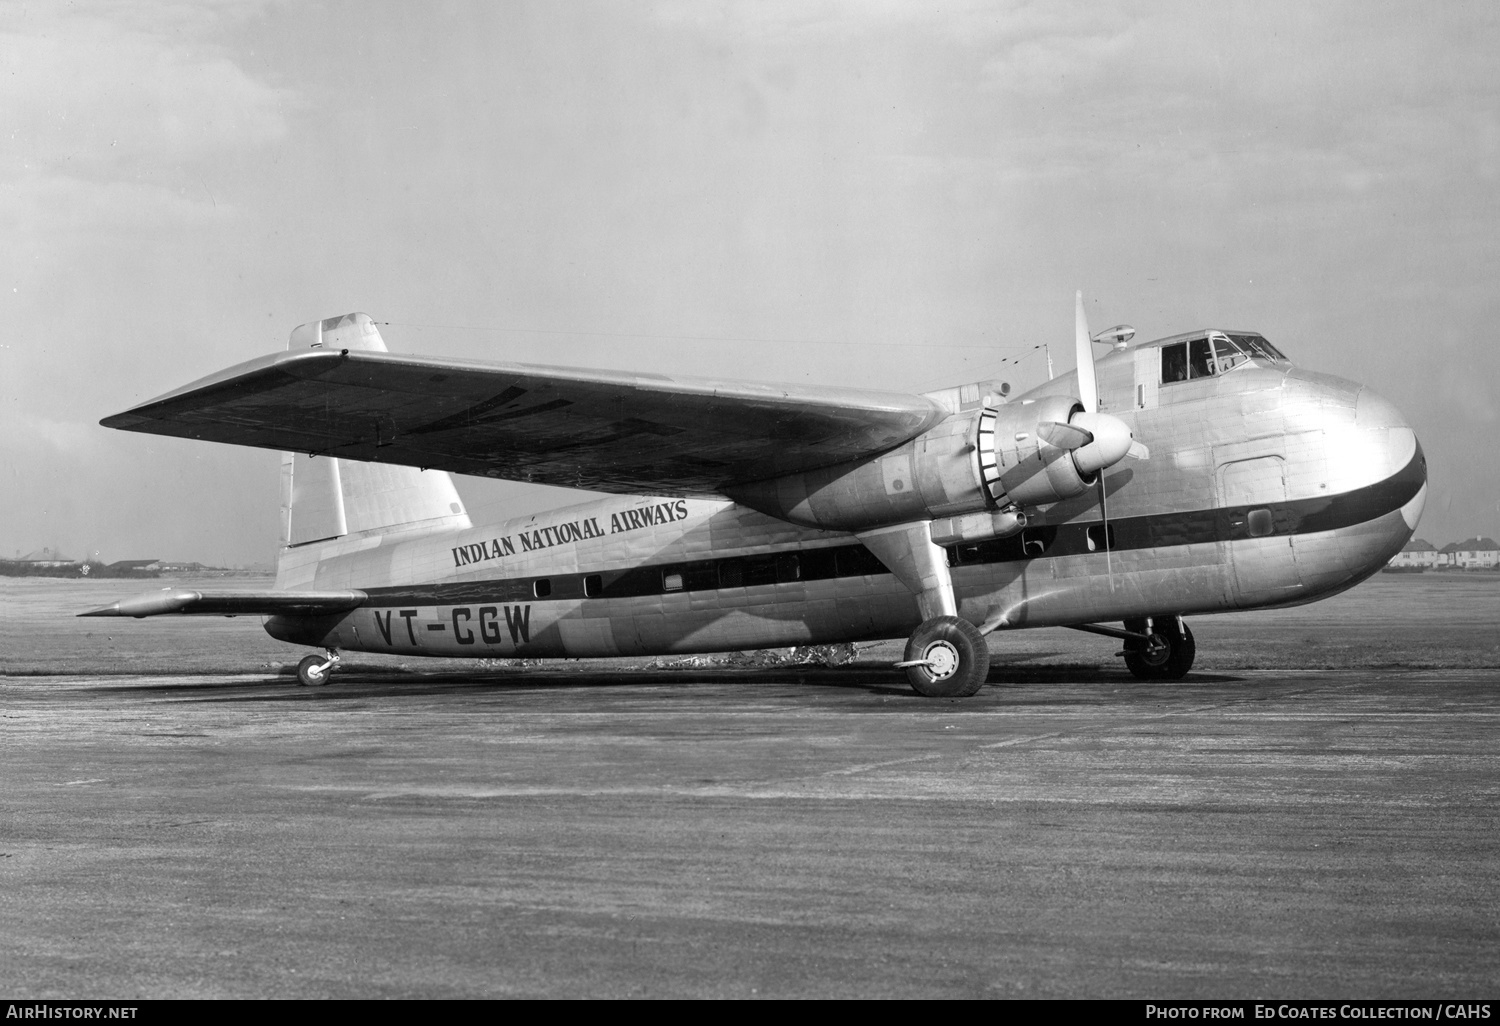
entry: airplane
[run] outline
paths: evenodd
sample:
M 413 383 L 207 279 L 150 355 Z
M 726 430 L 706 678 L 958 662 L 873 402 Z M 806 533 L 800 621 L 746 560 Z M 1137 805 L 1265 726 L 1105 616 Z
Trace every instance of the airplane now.
M 899 667 L 920 696 L 973 696 L 990 676 L 990 638 L 1011 630 L 1059 625 L 1120 639 L 1126 668 L 1139 679 L 1180 679 L 1192 668 L 1197 647 L 1185 616 L 1307 603 L 1348 589 L 1377 571 L 1411 538 L 1427 496 L 1425 457 L 1414 433 L 1391 403 L 1357 383 L 1299 368 L 1259 332 L 1206 329 L 1132 345 L 1127 325 L 1090 335 L 1080 292 L 1075 301 L 1076 370 L 1014 396 L 1008 383 L 987 379 L 923 394 L 642 374 L 390 354 L 372 318 L 359 312 L 296 327 L 285 351 L 237 365 L 101 421 L 107 427 L 283 451 L 280 549 L 273 591 L 168 589 L 123 600 L 79 616 L 257 615 L 275 639 L 320 650 L 298 664 L 299 684 L 326 685 L 345 651 L 457 657 L 574 658 L 716 652 L 908 638 Z M 484 522 L 472 520 L 452 482 L 453 473 L 586 489 L 606 496 L 538 515 Z

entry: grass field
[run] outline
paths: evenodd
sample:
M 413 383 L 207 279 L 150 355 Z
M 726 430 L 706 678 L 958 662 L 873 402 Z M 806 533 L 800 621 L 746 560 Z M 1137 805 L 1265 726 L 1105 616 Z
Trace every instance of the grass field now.
M 1500 574 L 1476 573 L 1379 575 L 1349 592 L 1309 606 L 1191 618 L 1198 647 L 1197 669 L 1403 667 L 1500 667 Z M 154 587 L 223 588 L 223 580 L 164 579 L 160 582 L 0 578 L 0 612 L 6 630 L 0 668 L 6 675 L 91 674 L 287 672 L 306 651 L 274 640 L 264 633 L 257 617 L 157 617 L 140 620 L 77 618 L 75 614 Z M 1061 628 L 1000 633 L 991 639 L 996 679 L 1002 679 L 1007 666 L 1119 670 L 1118 642 Z M 347 666 L 449 672 L 476 664 L 458 660 L 352 654 L 346 659 Z M 900 641 L 860 645 L 860 663 L 899 660 Z M 623 670 L 660 660 L 611 660 Z M 235 586 L 270 586 L 269 578 Z

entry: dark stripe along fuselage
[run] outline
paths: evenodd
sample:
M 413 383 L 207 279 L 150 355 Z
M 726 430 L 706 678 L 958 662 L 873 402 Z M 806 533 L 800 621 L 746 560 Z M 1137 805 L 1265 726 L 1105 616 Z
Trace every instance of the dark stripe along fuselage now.
M 902 636 L 918 622 L 915 600 L 864 546 L 843 536 L 800 530 L 787 543 L 705 559 L 650 559 L 588 571 L 542 572 L 410 585 L 360 586 L 368 596 L 363 609 L 317 620 L 269 617 L 266 629 L 283 640 L 361 650 L 461 656 L 586 656 L 723 650 Z M 1350 586 L 1376 570 L 1410 536 L 1400 511 L 1420 493 L 1426 478 L 1424 455 L 1417 446 L 1404 468 L 1381 480 L 1336 495 L 1111 518 L 1106 540 L 1099 520 L 1037 525 L 1014 537 L 947 547 L 961 614 L 977 622 L 999 618 L 1003 628 L 1074 623 L 1159 612 L 1199 613 L 1307 600 Z M 1235 576 L 1235 555 L 1271 566 L 1284 559 L 1290 576 L 1257 593 Z M 1339 555 L 1309 559 L 1332 543 Z M 1262 512 L 1259 531 L 1253 531 L 1250 512 Z

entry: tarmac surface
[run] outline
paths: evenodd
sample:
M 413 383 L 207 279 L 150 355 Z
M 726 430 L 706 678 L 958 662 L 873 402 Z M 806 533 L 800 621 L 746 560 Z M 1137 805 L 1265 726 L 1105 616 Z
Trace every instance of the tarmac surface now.
M 0 992 L 9 998 L 667 996 L 742 997 L 1491 997 L 1500 992 L 1500 671 L 1490 669 L 1206 672 L 1181 682 L 1142 684 L 1122 673 L 1046 668 L 1017 673 L 966 701 L 919 700 L 890 669 L 859 665 L 835 670 L 549 670 L 451 675 L 354 670 L 315 690 L 271 674 L 11 677 L 1 681 Z

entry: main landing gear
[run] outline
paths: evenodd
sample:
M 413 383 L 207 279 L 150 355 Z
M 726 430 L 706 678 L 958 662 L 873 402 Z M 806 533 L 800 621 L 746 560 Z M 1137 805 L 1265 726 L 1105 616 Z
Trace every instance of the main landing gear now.
M 977 693 L 988 677 L 990 654 L 984 637 L 973 624 L 956 616 L 944 615 L 924 621 L 911 636 L 906 646 L 904 660 L 896 665 L 905 669 L 909 682 L 918 693 L 928 697 L 968 697 Z
M 310 655 L 300 661 L 297 668 L 298 685 L 303 686 L 319 686 L 328 684 L 332 673 L 340 659 L 338 653 L 332 649 L 328 649 L 326 658 L 322 656 Z
M 974 696 L 985 683 L 989 668 L 989 650 L 982 631 L 958 615 L 946 549 L 932 540 L 931 521 L 916 521 L 859 533 L 860 541 L 914 594 L 922 622 L 911 635 L 902 661 L 895 665 L 905 670 L 910 685 L 922 696 L 950 698 Z
M 1124 625 L 1127 632 L 1147 635 L 1146 639 L 1129 638 L 1125 639 L 1123 655 L 1127 667 L 1135 677 L 1143 679 L 1180 679 L 1190 671 L 1194 661 L 1196 650 L 1193 634 L 1179 616 L 1159 616 L 1148 619 L 1125 620 Z

